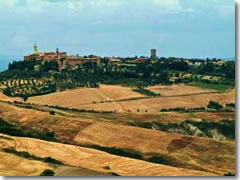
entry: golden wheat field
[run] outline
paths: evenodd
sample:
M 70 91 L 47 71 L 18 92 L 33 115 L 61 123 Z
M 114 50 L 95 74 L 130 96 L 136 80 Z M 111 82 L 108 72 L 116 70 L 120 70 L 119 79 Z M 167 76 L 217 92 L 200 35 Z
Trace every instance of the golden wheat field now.
M 140 94 L 132 91 L 131 88 L 119 86 L 104 85 L 100 85 L 100 87 L 98 88 L 81 88 L 73 90 L 69 90 L 65 91 L 37 97 L 33 97 L 28 100 L 28 102 L 33 103 L 48 104 L 72 107 L 78 107 L 82 105 L 92 104 L 96 104 L 108 101 L 114 101 L 122 99 L 126 99 L 133 98 L 142 97 L 144 96 Z
M 197 175 L 200 176 L 215 176 L 218 174 L 207 172 L 188 169 L 172 167 L 170 166 L 154 164 L 138 160 L 111 155 L 107 153 L 87 148 L 76 146 L 49 142 L 28 138 L 23 138 L 9 137 L 13 140 L 0 139 L 0 148 L 13 147 L 18 151 L 26 151 L 36 156 L 41 157 L 52 157 L 63 162 L 64 164 L 75 167 L 80 167 L 95 171 L 106 173 L 113 172 L 123 176 L 180 176 L 186 175 L 191 176 Z M 111 168 L 107 171 L 104 167 L 107 166 Z M 18 163 L 15 164 L 19 165 Z
M 117 126 L 113 124 L 100 123 L 96 123 L 89 126 L 80 132 L 74 139 L 75 142 L 81 144 L 88 145 L 94 144 L 105 147 L 119 147 L 127 149 L 134 150 L 141 152 L 145 156 L 150 156 L 151 154 L 167 157 L 172 161 L 178 166 L 192 167 L 193 168 L 200 169 L 211 172 L 216 172 L 220 173 L 224 170 L 225 171 L 234 171 L 235 165 L 235 156 L 234 158 L 235 147 L 234 142 L 227 141 L 223 142 L 214 141 L 214 140 L 196 137 L 183 136 L 178 134 L 172 133 L 171 134 L 158 131 L 155 131 L 144 129 L 119 125 Z M 220 160 L 225 157 L 228 159 L 223 163 L 219 163 Z M 209 159 L 210 156 L 212 160 Z
M 147 88 L 150 90 L 154 92 L 159 93 L 163 96 L 165 97 L 168 96 L 173 96 L 186 95 L 197 94 L 208 93 L 215 92 L 214 90 L 198 88 L 199 87 L 194 87 L 188 86 L 184 84 L 179 84 L 177 85 L 170 85 L 172 86 L 166 85 L 167 86 L 159 85 L 154 86 Z
M 210 100 L 214 100 L 224 104 L 227 103 L 235 102 L 235 89 L 228 92 L 222 93 L 215 92 L 211 90 L 208 90 L 195 87 L 190 87 L 185 85 L 163 86 L 157 86 L 148 88 L 156 92 L 160 92 L 162 96 L 154 98 L 145 96 L 138 93 L 132 91 L 130 88 L 118 86 L 111 86 L 103 85 L 96 89 L 79 89 L 60 92 L 55 93 L 43 96 L 33 97 L 28 100 L 29 103 L 42 104 L 46 104 L 62 106 L 83 109 L 101 111 L 107 111 L 128 112 L 135 113 L 138 111 L 141 113 L 158 113 L 161 109 L 166 108 L 184 107 L 189 108 L 193 107 L 206 106 Z
M 111 175 L 115 173 L 122 176 L 221 176 L 226 173 L 231 172 L 235 172 L 235 144 L 234 140 L 216 140 L 206 137 L 197 137 L 175 132 L 165 132 L 158 130 L 153 127 L 149 129 L 144 128 L 137 125 L 146 122 L 152 123 L 157 122 L 166 124 L 171 123 L 175 123 L 179 124 L 187 120 L 191 120 L 195 122 L 202 122 L 203 120 L 211 122 L 219 122 L 223 120 L 235 120 L 235 112 L 201 112 L 189 113 L 167 112 L 159 112 L 162 108 L 177 107 L 192 107 L 207 106 L 209 99 L 219 101 L 221 104 L 235 102 L 235 89 L 224 93 L 210 92 L 196 88 L 180 85 L 172 88 L 187 88 L 183 91 L 174 97 L 166 88 L 159 90 L 159 86 L 152 90 L 157 91 L 161 91 L 162 97 L 147 97 L 138 93 L 134 92 L 129 88 L 118 86 L 108 86 L 104 85 L 97 89 L 78 89 L 55 93 L 47 95 L 30 98 L 27 102 L 23 102 L 21 99 L 11 98 L 1 95 L 3 98 L 0 102 L 0 119 L 18 126 L 26 130 L 40 133 L 46 131 L 50 131 L 55 133 L 58 143 L 29 138 L 17 137 L 0 134 L 0 142 L 0 153 L 7 156 L 1 157 L 0 166 L 0 173 L 5 175 L 38 175 L 45 169 L 51 169 L 55 171 L 57 175 L 67 175 L 72 173 L 76 175 Z M 1 149 L 12 147 L 19 151 L 25 151 L 38 157 L 51 157 L 64 163 L 64 166 L 53 166 L 50 164 L 21 157 L 1 151 Z M 105 152 L 100 148 L 109 149 L 115 149 L 129 153 L 140 155 L 141 159 L 134 158 Z M 113 113 L 93 112 L 84 112 L 63 108 L 48 106 L 42 104 L 49 104 L 73 108 L 94 110 L 101 111 L 113 111 Z M 6 173 L 6 169 L 10 167 L 12 163 L 16 164 L 16 168 Z M 160 160 L 164 159 L 164 162 L 158 163 L 149 161 L 151 158 Z M 32 164 L 33 169 L 29 170 L 30 164 Z M 12 161 L 7 163 L 7 157 Z M 89 98 L 83 94 L 88 93 Z M 125 97 L 120 95 L 125 92 Z M 195 93 L 190 92 L 191 89 Z M 135 123 L 135 127 L 131 126 Z
M 38 161 L 31 160 L 20 157 L 7 153 L 0 151 L 0 172 L 1 176 L 38 176 L 46 169 L 48 169 L 55 170 L 56 168 L 49 165 L 49 164 Z

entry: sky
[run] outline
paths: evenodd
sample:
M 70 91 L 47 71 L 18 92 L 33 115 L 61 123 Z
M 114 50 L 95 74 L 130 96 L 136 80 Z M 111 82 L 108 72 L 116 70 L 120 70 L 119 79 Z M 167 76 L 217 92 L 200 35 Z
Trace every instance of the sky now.
M 169 57 L 169 56 L 190 58 L 225 57 L 231 57 L 235 56 L 235 0 L 209 0 L 205 1 L 201 0 L 0 0 L 0 62 L 10 58 L 23 58 L 24 55 L 33 51 L 33 43 L 37 43 L 39 51 L 55 51 L 56 47 L 63 51 L 73 55 L 85 55 L 94 54 L 100 56 L 122 56 L 122 57 L 139 55 L 150 56 L 150 49 L 154 48 L 158 50 L 157 55 L 160 57 Z

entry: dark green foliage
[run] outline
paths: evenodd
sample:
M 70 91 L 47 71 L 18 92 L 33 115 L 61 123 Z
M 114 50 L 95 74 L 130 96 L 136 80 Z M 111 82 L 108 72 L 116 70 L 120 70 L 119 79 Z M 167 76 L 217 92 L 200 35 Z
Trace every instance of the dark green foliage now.
M 213 101 L 211 100 L 208 105 L 207 107 L 211 109 L 216 109 L 217 111 L 223 108 L 223 106 L 217 102 L 215 101 Z
M 63 163 L 62 162 L 55 159 L 51 157 L 45 157 L 47 158 L 42 158 L 43 161 L 49 163 L 61 165 L 63 165 Z
M 44 140 L 57 142 L 56 135 L 55 137 L 55 132 L 47 131 L 38 132 L 34 131 L 34 132 L 30 130 L 25 130 L 21 127 L 3 120 L 0 117 L 0 133 L 7 134 L 7 135 L 23 137 L 28 137 L 40 139 Z
M 192 135 L 192 132 L 188 129 L 186 125 L 188 124 L 198 128 L 198 129 L 204 133 L 207 137 L 212 138 L 212 134 L 210 132 L 215 129 L 224 136 L 228 139 L 235 139 L 235 120 L 230 121 L 228 120 L 224 120 L 217 122 L 208 122 L 206 121 L 196 122 L 188 120 L 181 123 L 182 124 L 173 123 L 163 124 L 158 122 L 154 122 L 158 130 L 166 132 L 171 132 L 172 130 L 188 135 Z
M 222 91 L 228 87 L 234 87 L 235 83 L 234 81 L 235 77 L 235 62 L 227 62 L 222 66 L 215 65 L 214 63 L 219 60 L 215 59 L 208 59 L 206 64 L 204 60 L 196 59 L 187 59 L 171 57 L 167 58 L 161 58 L 152 64 L 149 60 L 145 63 L 135 64 L 130 62 L 137 57 L 129 57 L 127 58 L 120 58 L 123 62 L 122 66 L 111 66 L 105 58 L 101 59 L 103 63 L 101 67 L 98 66 L 94 63 L 87 63 L 78 66 L 77 70 L 71 71 L 73 70 L 68 69 L 58 72 L 58 66 L 57 61 L 46 62 L 42 65 L 41 61 L 36 61 L 33 57 L 33 61 L 20 61 L 9 64 L 9 70 L 0 73 L 0 82 L 8 80 L 21 79 L 49 77 L 53 77 L 54 81 L 49 84 L 44 84 L 43 87 L 38 87 L 36 92 L 28 94 L 25 93 L 21 94 L 12 94 L 12 89 L 3 90 L 6 95 L 22 97 L 25 94 L 27 97 L 46 94 L 54 92 L 58 90 L 62 91 L 68 89 L 74 89 L 80 87 L 98 88 L 100 83 L 106 84 L 130 86 L 131 87 L 140 87 L 141 92 L 149 96 L 159 96 L 147 91 L 143 87 L 152 86 L 158 84 L 172 84 L 173 82 L 169 80 L 173 77 L 177 77 L 175 83 L 190 83 L 197 82 L 206 84 Z M 219 81 L 204 80 L 197 77 L 203 75 L 216 76 L 222 79 Z M 181 78 L 180 73 L 189 73 L 193 75 L 189 78 Z M 184 60 L 194 63 L 198 62 L 201 65 L 193 66 L 189 65 Z M 34 66 L 40 66 L 40 71 L 38 72 L 34 71 Z M 49 73 L 50 70 L 54 71 L 56 73 Z M 15 86 L 10 88 L 16 88 Z
M 43 171 L 40 175 L 41 176 L 55 176 L 55 172 L 49 169 L 47 169 Z
M 50 111 L 51 116 L 52 115 L 53 115 L 57 114 L 53 111 Z
M 86 146 L 88 147 L 100 150 L 106 152 L 110 153 L 111 154 L 127 157 L 133 158 L 136 159 L 142 159 L 142 157 L 140 153 L 132 150 L 125 150 L 120 148 L 112 147 L 104 147 L 96 145 L 88 145 L 90 146 Z
M 58 62 L 56 61 L 50 61 L 48 62 L 49 61 L 44 62 L 43 66 L 42 64 L 41 66 L 41 71 L 43 72 L 47 72 L 51 70 L 56 71 L 58 71 Z
M 3 94 L 8 95 L 6 96 L 11 96 L 11 91 L 12 93 L 11 88 L 7 87 L 7 88 L 3 90 Z
M 229 107 L 235 108 L 235 103 L 230 103 L 228 104 L 225 105 Z
M 3 148 L 3 152 L 4 151 L 8 153 L 14 154 L 18 156 L 23 157 L 28 159 L 42 161 L 48 163 L 60 165 L 64 165 L 63 164 L 62 162 L 50 157 L 43 157 L 45 158 L 38 157 L 29 153 L 25 151 L 21 152 L 17 151 L 13 148 Z
M 169 165 L 167 160 L 163 157 L 157 156 L 153 157 L 152 157 L 146 160 L 149 162 L 160 164 L 162 164 Z
M 25 103 L 28 99 L 28 96 L 24 95 L 23 98 Z
M 226 173 L 225 172 L 224 176 L 235 176 L 235 174 L 230 172 Z
M 143 160 L 145 161 L 154 163 L 159 164 L 163 164 L 170 165 L 166 159 L 162 157 L 158 156 L 153 156 L 147 159 L 142 156 L 140 152 L 139 152 L 132 150 L 123 149 L 114 147 L 104 147 L 97 145 L 90 145 L 86 146 L 86 147 L 95 149 L 103 151 L 111 154 L 120 156 L 127 157 L 135 159 Z
M 183 107 L 184 108 L 176 107 L 178 108 L 174 108 L 164 109 L 160 110 L 160 112 L 182 112 L 186 113 L 191 112 L 203 112 L 207 109 L 205 107 L 201 107 L 189 108 L 187 109 Z
M 13 88 L 7 87 L 7 88 L 3 90 L 3 93 L 8 96 L 17 97 L 22 97 L 26 102 L 29 97 L 30 97 L 43 95 L 51 93 L 56 92 L 56 86 L 53 84 L 46 84 L 42 86 L 37 88 L 33 86 L 34 87 L 30 87 L 30 86 L 27 88 L 33 89 L 35 90 L 30 93 L 20 93 L 14 94 L 15 89 L 19 89 L 19 87 L 11 87 Z M 27 87 L 23 87 L 21 88 L 25 88 Z
M 143 94 L 149 96 L 153 97 L 157 96 L 161 96 L 159 95 L 161 94 L 153 92 L 147 89 L 141 88 L 137 88 L 139 89 L 133 89 L 133 91 Z
M 34 70 L 34 66 L 38 63 L 37 62 L 36 60 L 31 60 L 33 61 L 13 61 L 13 63 L 9 63 L 9 65 L 8 69 L 11 70 L 23 70 L 32 71 Z
M 19 127 L 13 124 L 11 124 L 6 121 L 5 121 L 0 118 L 0 133 L 6 134 L 14 136 L 25 136 L 25 134 L 23 130 Z
M 197 127 L 202 131 L 205 132 L 208 137 L 211 137 L 211 134 L 208 133 L 213 129 L 216 129 L 227 138 L 230 139 L 235 139 L 235 120 L 233 121 L 223 120 L 219 122 L 193 122 L 189 121 L 191 124 Z
M 100 111 L 102 112 L 98 111 L 90 110 L 81 109 L 71 108 L 58 106 L 54 106 L 48 105 L 47 107 L 58 109 L 60 110 L 69 111 L 83 113 L 108 113 L 106 114 L 110 113 L 114 113 L 111 111 Z
M 113 176 L 120 176 L 120 175 L 114 172 L 109 173 Z

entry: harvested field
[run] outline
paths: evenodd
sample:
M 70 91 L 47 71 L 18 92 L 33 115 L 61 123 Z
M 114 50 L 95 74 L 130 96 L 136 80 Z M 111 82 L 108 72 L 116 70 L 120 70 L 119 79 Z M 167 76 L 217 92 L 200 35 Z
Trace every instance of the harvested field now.
M 0 93 L 0 100 L 5 101 L 11 101 L 9 102 L 17 101 L 21 102 L 24 100 L 22 98 L 18 97 L 9 97 L 5 95 L 1 92 Z
M 230 91 L 232 92 L 224 93 L 203 94 L 191 95 L 182 96 L 166 97 L 148 98 L 135 100 L 123 101 L 114 102 L 110 103 L 96 104 L 89 104 L 76 106 L 76 108 L 100 111 L 108 110 L 109 111 L 126 112 L 137 113 L 138 109 L 140 113 L 158 113 L 161 109 L 166 108 L 184 107 L 189 108 L 193 107 L 206 106 L 210 100 L 214 100 L 219 102 L 223 104 L 233 102 L 235 102 L 235 90 Z
M 81 147 L 43 141 L 27 138 L 22 138 L 10 137 L 15 140 L 0 139 L 0 148 L 13 147 L 20 151 L 26 151 L 36 156 L 41 157 L 51 157 L 63 162 L 65 164 L 71 166 L 80 167 L 94 171 L 106 173 L 113 172 L 118 174 L 122 176 L 184 176 L 215 176 L 218 174 L 208 172 L 192 170 L 190 169 L 179 168 L 163 165 L 154 164 L 143 161 L 111 155 L 107 153 L 99 151 Z M 107 166 L 110 167 L 110 171 L 103 167 Z M 0 163 L 1 166 L 1 160 Z
M 38 176 L 46 169 L 52 169 L 54 172 L 55 168 L 55 167 L 49 165 L 49 164 L 38 161 L 31 160 L 7 153 L 3 152 L 0 149 L 0 176 Z M 2 142 L 0 142 L 0 146 L 2 146 Z
M 193 107 L 206 106 L 210 100 L 214 100 L 219 102 L 223 104 L 233 102 L 235 102 L 235 90 L 229 91 L 231 92 L 219 93 L 209 90 L 193 87 L 183 85 L 167 86 L 163 88 L 159 86 L 149 88 L 152 90 L 161 93 L 162 97 L 157 97 L 153 98 L 149 97 L 146 97 L 134 92 L 129 88 L 118 86 L 109 86 L 103 85 L 98 89 L 80 89 L 55 93 L 47 95 L 29 98 L 28 102 L 38 104 L 46 104 L 62 106 L 89 110 L 102 111 L 124 112 L 133 113 L 159 113 L 160 109 L 167 108 L 184 107 L 189 108 Z
M 155 114 L 145 113 L 147 114 L 139 113 L 112 113 L 108 114 L 100 113 L 86 113 L 68 112 L 51 108 L 42 107 L 42 106 L 33 105 L 28 108 L 20 107 L 8 104 L 4 102 L 0 102 L 0 118 L 1 118 L 10 122 L 13 122 L 22 126 L 29 130 L 37 130 L 46 129 L 55 131 L 57 136 L 62 139 L 69 140 L 71 141 L 79 132 L 95 122 L 111 122 L 111 123 L 127 125 L 130 123 L 137 123 L 151 122 L 156 121 L 162 123 L 180 123 L 187 120 L 198 120 L 204 119 L 208 121 L 216 122 L 224 119 L 235 120 L 235 112 L 211 112 L 187 113 L 167 112 Z M 55 111 L 57 115 L 52 115 L 48 112 Z
M 109 173 L 106 173 L 94 171 L 78 167 L 63 166 L 59 167 L 56 171 L 56 176 L 113 176 Z
M 134 150 L 140 152 L 147 157 L 152 155 L 157 156 L 164 157 L 169 160 L 169 163 L 175 166 L 197 169 L 201 169 L 206 171 L 218 173 L 220 174 L 224 172 L 233 172 L 235 167 L 235 146 L 234 142 L 226 141 L 222 142 L 214 141 L 214 140 L 196 137 L 184 136 L 179 134 L 171 133 L 171 134 L 162 132 L 126 126 L 103 123 L 96 123 L 79 132 L 79 133 L 74 140 L 77 143 L 84 145 L 91 145 L 93 144 L 104 147 L 118 147 L 130 150 Z M 223 161 L 224 159 L 224 163 L 220 163 Z
M 57 105 L 71 107 L 77 107 L 81 105 L 99 103 L 107 101 L 114 101 L 122 99 L 126 99 L 139 97 L 143 97 L 144 96 L 140 94 L 132 91 L 131 88 L 119 86 L 102 85 L 98 88 L 81 88 L 73 90 L 69 90 L 41 96 L 29 98 L 28 102 L 33 103 L 45 104 L 52 105 Z
M 148 89 L 156 93 L 160 93 L 162 97 L 163 96 L 172 96 L 187 95 L 203 93 L 216 92 L 214 91 L 209 89 L 205 89 L 189 86 L 182 84 L 178 85 L 166 86 L 159 85 L 150 87 Z
M 140 128 L 120 125 L 132 122 L 157 121 L 165 123 L 170 122 L 181 122 L 192 117 L 196 119 L 203 118 L 213 121 L 222 120 L 222 117 L 234 118 L 234 113 L 193 113 L 183 114 L 173 112 L 171 113 L 146 114 L 120 113 L 112 113 L 108 114 L 100 113 L 81 113 L 59 110 L 35 105 L 29 106 L 29 109 L 12 105 L 4 102 L 0 102 L 0 118 L 19 124 L 29 129 L 41 128 L 55 131 L 61 142 L 67 142 L 86 145 L 98 145 L 104 147 L 116 147 L 133 150 L 142 153 L 144 157 L 158 156 L 170 157 L 171 163 L 179 167 L 211 172 L 220 175 L 229 172 L 234 172 L 235 160 L 234 153 L 234 142 L 227 141 L 219 142 L 209 139 L 185 136 L 173 133 L 168 133 Z M 0 138 L 2 145 L 10 144 L 6 147 L 16 147 L 20 152 L 25 150 L 31 153 L 37 152 L 36 156 L 43 156 L 37 149 L 44 152 L 44 155 L 52 157 L 58 160 L 66 162 L 67 165 L 85 168 L 95 171 L 107 173 L 106 169 L 102 171 L 102 164 L 108 167 L 108 160 L 103 163 L 98 160 L 98 166 L 90 164 L 91 159 L 100 158 L 102 162 L 107 153 L 99 154 L 99 157 L 94 155 L 90 158 L 84 160 L 78 155 L 83 152 L 75 149 L 78 146 L 73 146 L 56 143 L 50 143 L 34 139 L 24 138 L 16 138 L 10 137 L 14 139 L 13 144 L 6 138 Z M 159 167 L 158 172 L 153 171 L 145 172 L 136 172 L 136 168 L 143 166 L 147 169 L 156 168 L 154 164 L 138 160 L 130 159 L 130 162 L 117 159 L 110 159 L 110 165 L 116 167 L 110 171 L 123 175 L 164 175 L 168 173 L 172 175 L 169 171 L 165 173 Z M 50 115 L 49 110 L 57 111 L 57 115 Z M 148 164 L 140 164 L 135 166 L 135 161 Z M 71 152 L 70 159 L 67 153 Z M 181 173 L 186 173 L 184 168 Z M 68 147 L 71 149 L 65 150 L 65 147 Z M 97 153 L 102 151 L 93 151 Z M 220 164 L 223 160 L 225 163 Z M 55 148 L 54 144 L 58 144 Z M 117 157 L 112 155 L 109 157 Z M 32 140 L 34 144 L 30 143 Z M 17 147 L 24 147 L 23 149 Z M 85 150 L 90 148 L 83 148 Z

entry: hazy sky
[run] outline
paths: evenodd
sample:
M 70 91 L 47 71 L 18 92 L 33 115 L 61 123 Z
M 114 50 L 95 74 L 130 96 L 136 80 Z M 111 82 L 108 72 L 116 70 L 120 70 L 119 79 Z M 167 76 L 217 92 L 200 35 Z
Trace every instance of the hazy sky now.
M 56 46 L 72 55 L 78 53 L 81 55 L 91 54 L 91 53 L 102 56 L 125 56 L 144 55 L 148 56 L 150 52 L 150 48 L 154 48 L 158 49 L 158 56 L 199 57 L 231 57 L 235 55 L 235 0 L 128 0 L 0 0 L 0 56 L 16 56 L 21 57 L 27 53 L 31 53 L 33 44 L 36 40 L 40 51 L 55 51 Z

